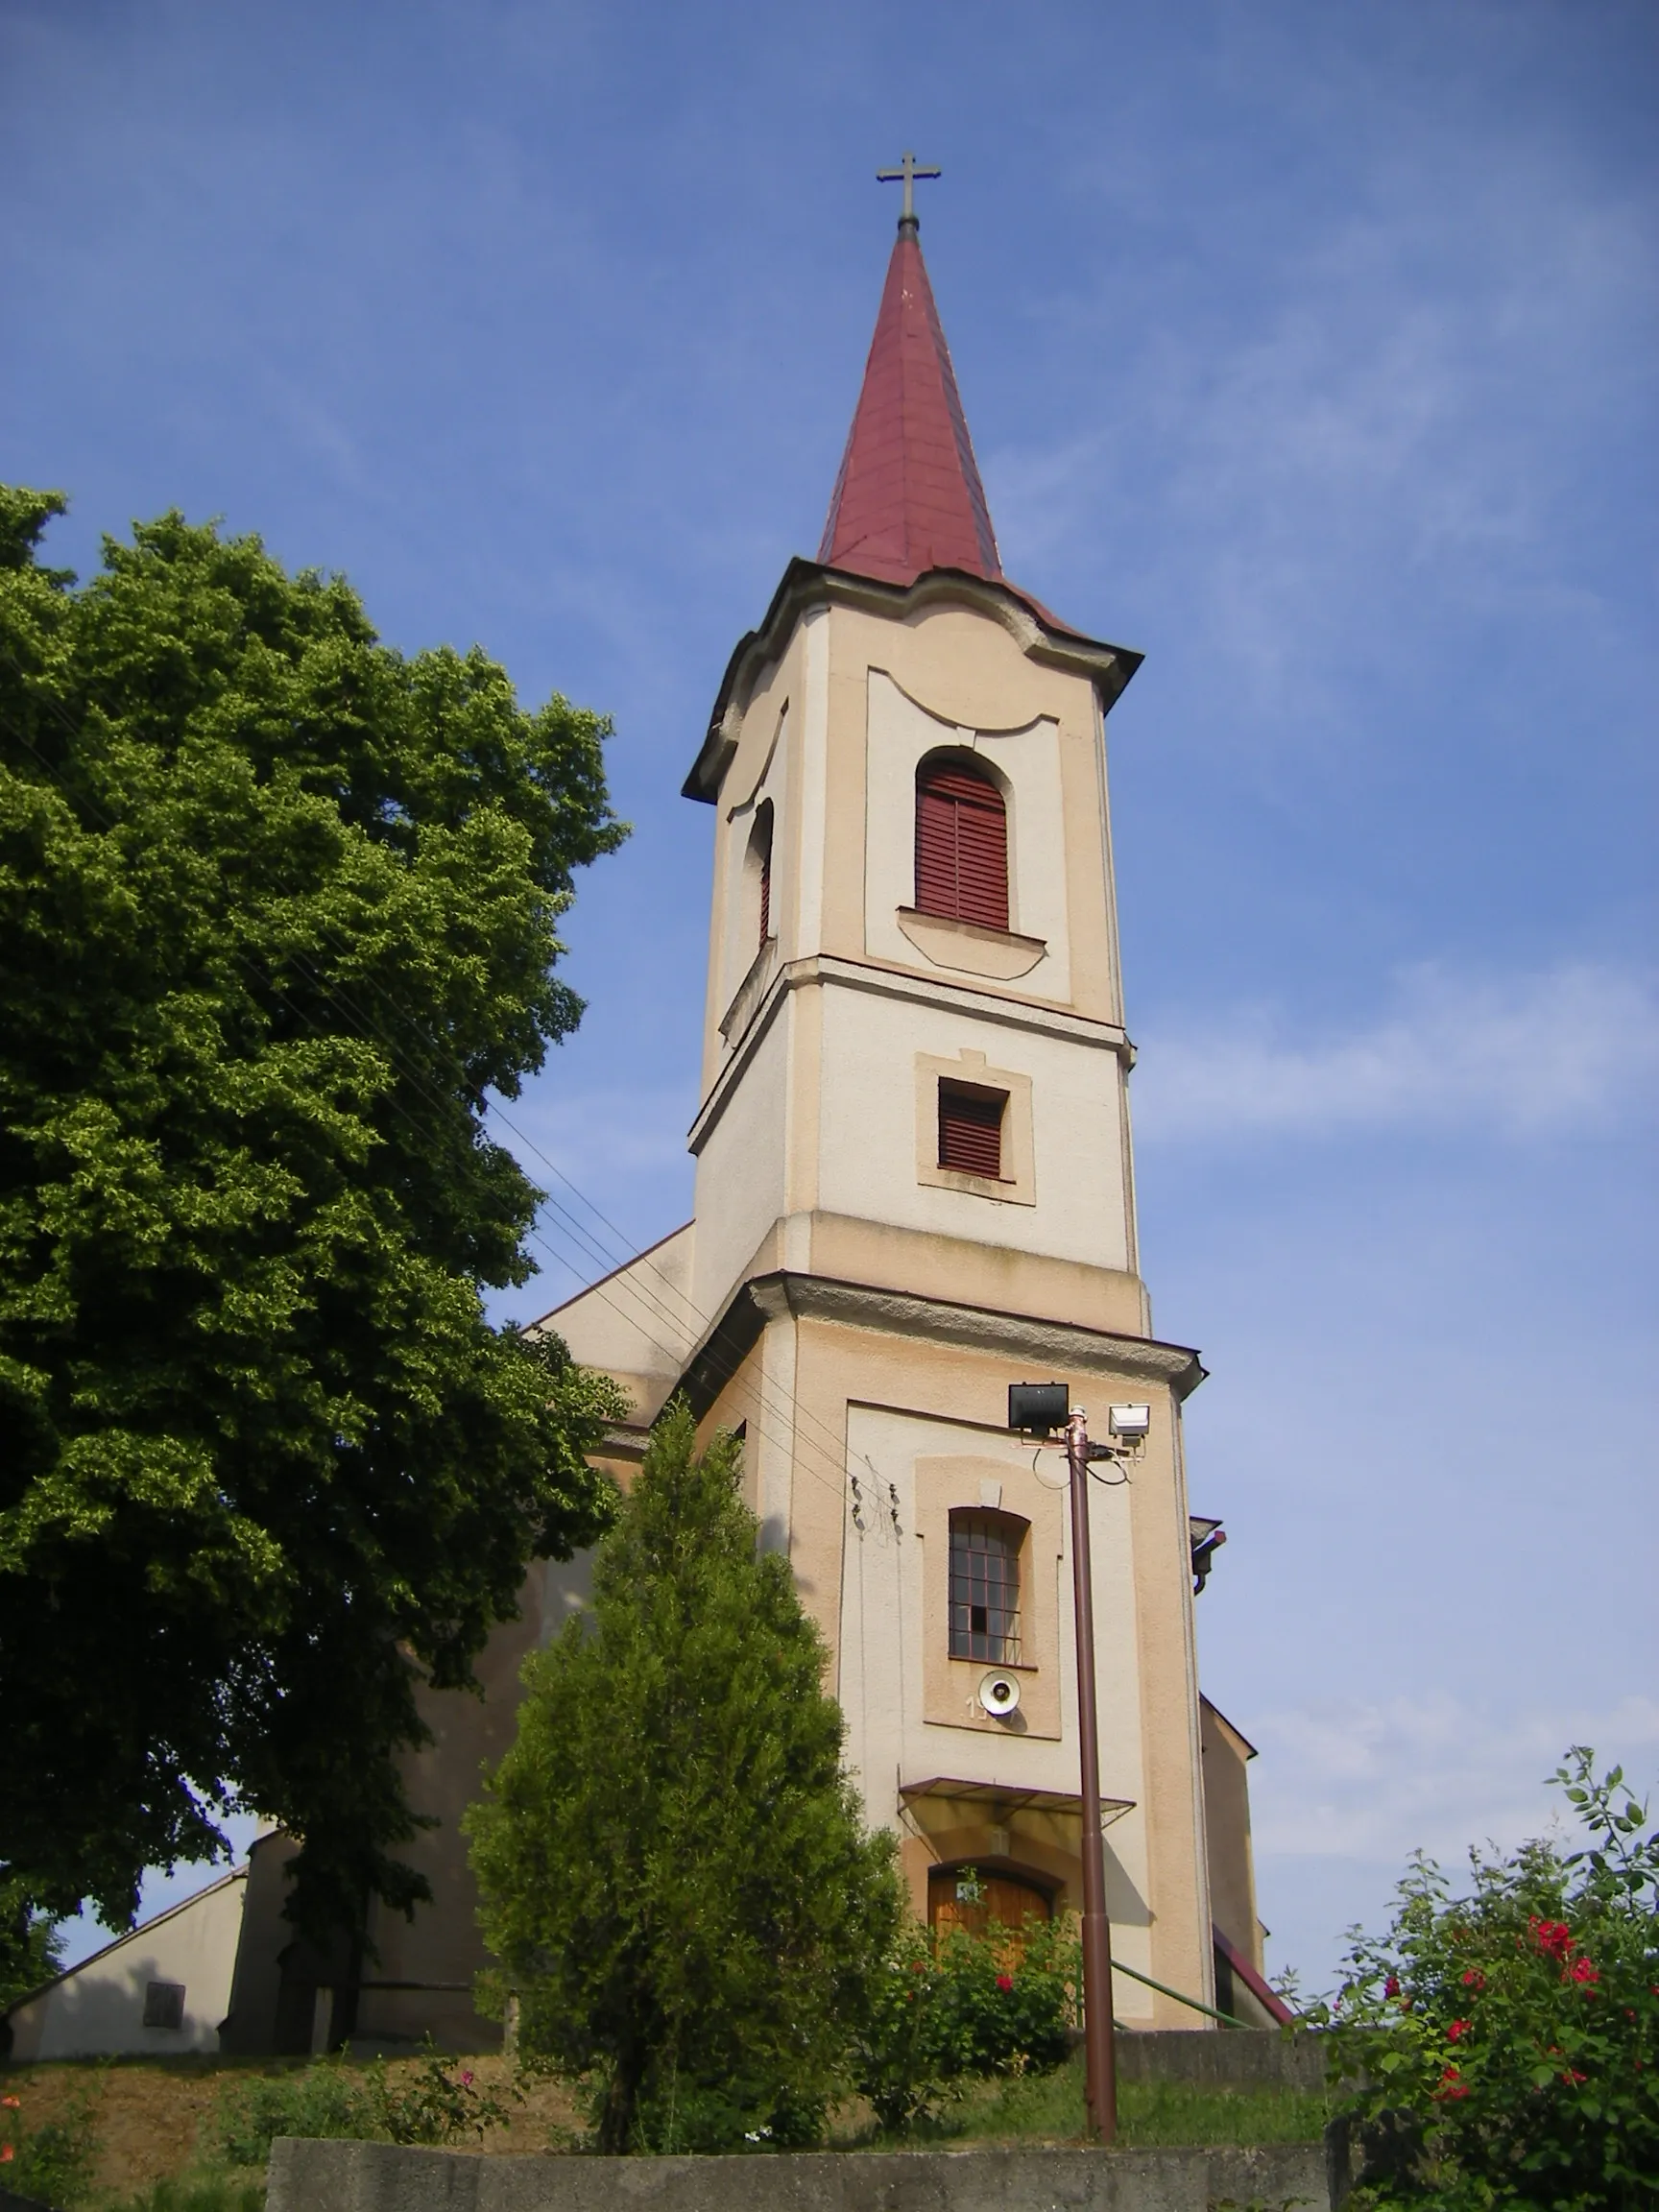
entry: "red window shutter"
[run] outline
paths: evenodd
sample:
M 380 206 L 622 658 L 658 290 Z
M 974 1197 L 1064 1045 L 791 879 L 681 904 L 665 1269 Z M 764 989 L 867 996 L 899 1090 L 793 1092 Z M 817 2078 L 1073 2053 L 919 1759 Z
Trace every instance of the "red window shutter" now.
M 774 810 L 770 800 L 759 806 L 751 833 L 744 873 L 754 869 L 757 873 L 758 944 L 763 949 L 771 934 L 770 900 L 771 896 L 771 869 L 774 830 Z
M 942 1082 L 939 1089 L 939 1166 L 995 1179 L 1001 1179 L 1001 1128 L 1007 1095 L 998 1093 L 965 1091 Z
M 1009 926 L 1006 820 L 1003 797 L 994 782 L 975 766 L 955 757 L 924 762 L 917 779 L 915 905 L 919 911 L 1004 930 Z
M 918 790 L 915 905 L 920 912 L 955 918 L 957 909 L 955 810 L 952 801 L 924 786 Z

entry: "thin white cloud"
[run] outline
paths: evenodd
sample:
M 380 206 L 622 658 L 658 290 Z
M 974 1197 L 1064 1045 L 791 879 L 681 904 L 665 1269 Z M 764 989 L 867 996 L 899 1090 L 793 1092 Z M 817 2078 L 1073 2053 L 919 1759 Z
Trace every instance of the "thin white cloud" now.
M 1507 980 L 1457 975 L 1433 965 L 1407 970 L 1397 979 L 1393 1004 L 1368 1026 L 1324 1040 L 1289 1039 L 1283 1022 L 1258 1010 L 1144 1040 L 1135 1096 L 1137 1128 L 1142 1142 L 1328 1136 L 1363 1129 L 1485 1130 L 1518 1138 L 1609 1126 L 1652 1094 L 1659 1069 L 1659 997 L 1648 978 L 1583 961 Z
M 1593 628 L 1599 613 L 1585 572 L 1583 504 L 1617 439 L 1640 436 L 1647 406 L 1627 369 L 1642 353 L 1656 307 L 1643 206 L 1566 153 L 1504 132 L 1466 144 L 1466 120 L 1429 126 L 1411 156 L 1391 150 L 1354 202 L 1302 209 L 1262 269 L 1258 308 L 1195 344 L 1196 306 L 1107 349 L 1102 336 L 1120 309 L 1115 283 L 1044 303 L 1046 319 L 1107 362 L 1093 408 L 1110 431 L 1063 425 L 1053 443 L 994 447 L 985 456 L 1004 558 L 1012 572 L 1035 577 L 1071 564 L 1120 576 L 1126 557 L 1180 598 L 1188 652 L 1203 646 L 1231 667 L 1235 707 L 1284 715 L 1284 741 L 1323 702 L 1339 717 L 1330 663 L 1398 653 L 1413 627 L 1454 606 L 1470 613 L 1526 608 L 1536 622 Z
M 1254 1771 L 1254 1840 L 1262 1853 L 1294 1857 L 1326 1856 L 1396 1864 L 1403 1873 L 1408 1854 L 1419 1846 L 1453 1868 L 1471 1846 L 1494 1843 L 1504 1850 L 1547 1831 L 1572 1810 L 1546 1781 L 1574 1742 L 1593 1745 L 1601 1770 L 1619 1763 L 1640 1795 L 1659 1773 L 1659 1699 L 1633 1694 L 1605 1708 L 1572 1707 L 1504 1716 L 1443 1694 L 1424 1700 L 1345 1701 L 1287 1709 L 1252 1719 L 1252 1739 L 1266 1756 Z

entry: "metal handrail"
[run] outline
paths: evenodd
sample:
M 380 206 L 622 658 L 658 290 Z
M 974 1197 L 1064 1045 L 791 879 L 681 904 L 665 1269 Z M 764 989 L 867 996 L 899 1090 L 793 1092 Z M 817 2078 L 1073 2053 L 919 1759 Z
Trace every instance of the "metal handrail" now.
M 1131 1968 L 1114 1957 L 1111 1970 L 1123 1974 L 1159 1993 L 1163 1994 L 1229 2027 L 1247 2030 L 1249 2025 L 1237 2017 L 1219 2010 Z

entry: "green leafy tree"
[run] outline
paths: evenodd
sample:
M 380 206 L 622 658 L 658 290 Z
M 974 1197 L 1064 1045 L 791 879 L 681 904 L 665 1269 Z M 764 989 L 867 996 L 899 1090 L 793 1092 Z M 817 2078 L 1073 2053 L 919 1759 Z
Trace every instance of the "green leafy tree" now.
M 55 1977 L 62 1968 L 62 1948 L 52 1917 L 37 1911 L 22 1885 L 14 1880 L 0 1880 L 0 2010 Z
M 527 1663 L 517 1739 L 469 1817 L 485 1935 L 517 2005 L 520 2055 L 588 2087 L 600 2150 L 709 2150 L 816 2139 L 827 2101 L 850 2080 L 851 2053 L 900 1922 L 892 1838 L 867 1835 L 840 1763 L 843 1719 L 822 1688 L 825 1647 L 801 1607 L 785 1559 L 757 1552 L 757 1523 L 738 1496 L 739 1445 L 724 1435 L 698 1458 L 691 1414 L 678 1403 L 660 1421 L 620 1519 L 597 1551 L 591 1614 Z
M 485 1321 L 480 1288 L 522 1282 L 537 1191 L 484 1126 L 486 1093 L 514 1094 L 581 1010 L 552 971 L 573 870 L 618 844 L 601 766 L 606 723 L 558 698 L 530 714 L 481 650 L 403 656 L 381 645 L 344 581 L 284 571 L 258 543 L 166 516 L 104 547 L 103 569 L 84 589 L 36 557 L 59 495 L 0 490 L 0 1672 L 8 1699 L 0 1867 L 29 1899 L 63 1911 L 87 1895 L 115 1922 L 130 1917 L 141 1866 L 217 1855 L 216 1815 L 236 1802 L 280 1819 L 303 1839 L 291 1911 L 308 1929 L 352 1923 L 371 1890 L 407 1906 L 424 1886 L 394 1854 L 412 1830 L 395 1754 L 422 1739 L 416 1685 L 462 1686 L 493 1623 L 511 1614 L 527 1559 L 590 1542 L 609 1516 L 612 1489 L 584 1460 L 614 1402 L 608 1386 Z
M 1496 2212 L 1535 2205 L 1555 2212 L 1633 2212 L 1652 2205 L 1659 2186 L 1659 1840 L 1617 1767 L 1598 1780 L 1592 1751 L 1575 1746 L 1556 1775 L 1588 1834 L 1584 1848 L 1565 1854 L 1551 1840 L 1529 1842 L 1508 1858 L 1471 1853 L 1473 1887 L 1456 1898 L 1437 1864 L 1420 1855 L 1400 1886 L 1396 1920 L 1382 1939 L 1357 1938 L 1345 1987 L 1321 2016 L 1332 2032 L 1333 2080 L 1365 2084 L 1348 2096 L 1344 2118 L 1357 2128 L 1369 2169 L 1358 2202 L 1380 2207 L 1433 2206 L 1436 2212 Z

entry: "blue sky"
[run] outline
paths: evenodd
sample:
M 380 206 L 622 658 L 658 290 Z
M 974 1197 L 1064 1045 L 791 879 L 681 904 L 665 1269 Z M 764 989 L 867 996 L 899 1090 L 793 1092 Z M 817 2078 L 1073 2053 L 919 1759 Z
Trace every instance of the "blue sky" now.
M 1407 1851 L 1537 1832 L 1551 1810 L 1541 1779 L 1573 1739 L 1659 1769 L 1653 1537 L 1654 1097 L 1659 1050 L 1653 900 L 1655 174 L 1659 23 L 1647 0 L 1293 0 L 808 8 L 289 0 L 263 12 L 184 0 L 0 0 L 1 469 L 73 494 L 54 555 L 90 566 L 98 533 L 172 505 L 260 533 L 285 562 L 345 570 L 392 642 L 482 641 L 533 701 L 556 688 L 615 715 L 613 779 L 636 836 L 581 887 L 567 968 L 591 1008 L 517 1118 L 636 1240 L 686 1214 L 710 819 L 677 797 L 731 645 L 757 618 L 789 554 L 814 551 L 872 326 L 896 206 L 872 173 L 910 145 L 946 174 L 922 191 L 923 236 L 1009 572 L 1071 622 L 1148 654 L 1110 727 L 1146 1270 L 1161 1334 L 1201 1346 L 1212 1374 L 1189 1414 L 1192 1499 L 1232 1535 L 1199 1609 L 1205 1684 L 1254 1742 L 1258 1867 L 1271 1962 L 1326 1986 L 1348 1922 L 1377 1918 Z M 572 1286 L 552 1262 L 524 1313 Z

